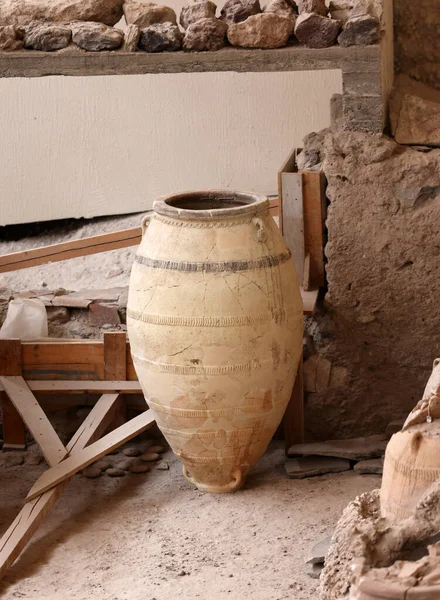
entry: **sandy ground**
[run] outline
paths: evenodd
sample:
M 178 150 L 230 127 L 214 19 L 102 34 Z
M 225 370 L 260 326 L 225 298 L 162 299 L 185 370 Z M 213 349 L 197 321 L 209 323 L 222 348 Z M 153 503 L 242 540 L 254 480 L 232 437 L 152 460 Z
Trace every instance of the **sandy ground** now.
M 378 487 L 380 480 L 378 476 L 362 476 L 352 472 L 311 478 L 299 481 L 289 480 L 284 473 L 284 455 L 279 443 L 275 442 L 251 473 L 245 489 L 232 495 L 212 495 L 200 493 L 184 480 L 178 462 L 170 451 L 164 456 L 170 464 L 170 471 L 153 470 L 146 474 L 129 474 L 117 480 L 106 476 L 93 480 L 76 475 L 63 497 L 0 585 L 0 597 L 4 600 L 23 598 L 35 600 L 165 600 L 188 599 L 317 600 L 318 581 L 309 577 L 304 561 L 311 547 L 333 529 L 345 505 L 360 493 Z M 3 469 L 1 475 L 0 506 L 0 533 L 6 529 L 22 505 L 22 499 L 45 466 L 25 466 Z

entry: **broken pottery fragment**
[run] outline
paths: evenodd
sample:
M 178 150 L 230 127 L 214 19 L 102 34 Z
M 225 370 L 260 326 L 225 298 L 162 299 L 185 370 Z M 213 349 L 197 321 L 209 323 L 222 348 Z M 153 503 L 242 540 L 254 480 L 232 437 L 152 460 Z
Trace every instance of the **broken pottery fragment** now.
M 227 29 L 227 24 L 218 19 L 212 18 L 204 18 L 190 25 L 186 31 L 183 42 L 183 49 L 187 51 L 211 51 L 220 50 L 225 45 L 225 36 Z
M 23 46 L 23 38 L 24 32 L 19 28 L 13 25 L 7 26 L 0 26 L 0 51 L 13 51 L 20 50 Z
M 263 13 L 272 13 L 278 16 L 286 18 L 291 20 L 292 24 L 292 33 L 298 16 L 296 12 L 292 7 L 286 0 L 269 0 L 268 4 L 265 7 Z
M 151 53 L 167 51 L 178 51 L 181 47 L 182 35 L 178 27 L 172 23 L 168 22 L 169 23 L 156 23 L 147 27 L 142 30 L 139 42 L 139 47 L 146 51 Z
M 298 10 L 299 14 L 308 13 L 315 13 L 324 16 L 328 14 L 328 9 L 326 5 L 325 0 L 297 0 Z
M 290 457 L 307 456 L 328 456 L 353 460 L 358 460 L 381 457 L 385 451 L 387 443 L 385 435 L 373 435 L 373 436 L 349 439 L 341 440 L 333 440 L 321 442 L 298 444 L 291 446 L 286 454 Z
M 77 22 L 71 23 L 72 33 L 72 39 L 75 44 L 81 48 L 88 51 L 93 51 L 116 50 L 122 45 L 124 38 L 123 32 L 117 29 L 99 23 L 85 22 Z M 102 305 L 95 304 L 94 307 Z M 107 323 L 111 321 L 104 321 Z
M 374 474 L 381 475 L 383 471 L 383 458 L 378 458 L 376 459 L 371 459 L 360 461 L 354 465 L 354 471 L 360 474 Z
M 293 29 L 293 24 L 291 19 L 279 16 L 272 13 L 261 13 L 250 17 L 241 23 L 230 25 L 227 32 L 227 36 L 230 43 L 235 46 L 250 48 L 277 48 L 285 46 Z
M 378 43 L 379 39 L 379 20 L 373 16 L 365 15 L 351 18 L 346 22 L 343 29 L 338 38 L 338 42 L 342 47 L 346 47 L 356 45 L 370 45 Z
M 108 25 L 115 25 L 123 15 L 122 8 L 123 0 L 8 0 L 0 0 L 0 23 L 6 25 L 27 25 L 34 21 L 58 22 L 87 21 L 99 22 Z
M 301 13 L 296 22 L 294 32 L 299 42 L 304 44 L 310 48 L 324 48 L 332 46 L 336 41 L 340 28 L 339 22 L 314 13 Z
M 298 479 L 331 473 L 337 473 L 350 470 L 350 464 L 348 460 L 338 458 L 317 456 L 308 456 L 305 457 L 286 459 L 285 464 L 285 469 L 289 478 Z
M 132 0 L 124 3 L 123 7 L 125 18 L 127 24 L 136 24 L 141 30 L 155 23 L 161 23 L 170 22 L 177 25 L 177 17 L 175 11 L 169 7 L 149 2 L 145 3 Z
M 217 6 L 209 0 L 191 0 L 185 3 L 180 14 L 180 19 L 179 21 L 181 25 L 185 30 L 193 23 L 203 18 L 215 18 L 215 15 Z
M 221 11 L 221 19 L 230 24 L 239 23 L 246 20 L 248 18 L 261 12 L 259 0 L 227 0 Z
M 141 33 L 140 29 L 137 25 L 132 24 L 128 25 L 126 30 L 124 36 L 123 50 L 127 52 L 135 52 L 137 48 Z
M 70 28 L 56 23 L 47 23 L 39 21 L 32 23 L 25 28 L 25 33 L 24 44 L 26 48 L 48 52 L 51 51 L 55 51 L 68 46 L 72 37 L 72 32 Z
M 328 535 L 315 544 L 310 551 L 308 556 L 306 560 L 306 564 L 324 564 L 326 556 L 330 547 L 332 536 Z

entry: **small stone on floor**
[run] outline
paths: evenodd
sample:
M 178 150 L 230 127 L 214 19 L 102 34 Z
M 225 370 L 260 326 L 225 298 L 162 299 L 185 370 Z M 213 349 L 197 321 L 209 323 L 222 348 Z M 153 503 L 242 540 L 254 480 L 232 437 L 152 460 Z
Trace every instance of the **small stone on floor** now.
M 127 447 L 122 450 L 122 452 L 125 456 L 130 457 L 136 457 L 140 455 L 142 453 L 140 449 L 135 447 Z
M 157 445 L 155 445 L 148 448 L 148 453 L 156 453 L 161 454 L 165 452 L 166 450 L 163 446 Z
M 99 460 L 92 465 L 97 468 L 98 468 L 102 471 L 104 471 L 112 467 L 112 463 L 110 461 L 104 460 Z
M 299 458 L 287 459 L 285 463 L 285 469 L 289 478 L 298 479 L 330 473 L 336 473 L 350 470 L 350 464 L 348 460 L 338 458 L 315 456 L 309 456 Z
M 111 468 L 106 471 L 106 474 L 110 476 L 111 477 L 122 477 L 126 475 L 125 471 L 119 468 Z
M 88 478 L 95 478 L 100 477 L 102 474 L 102 470 L 94 465 L 91 465 L 83 470 L 83 475 Z
M 157 464 L 157 470 L 169 470 L 169 465 L 165 461 L 161 461 L 161 462 Z
M 141 460 L 147 462 L 152 462 L 157 460 L 161 457 L 160 456 L 158 453 L 152 452 L 147 452 L 143 454 L 140 457 Z
M 373 459 L 361 461 L 355 464 L 354 469 L 357 473 L 362 474 L 373 474 L 382 475 L 383 471 L 383 459 L 381 458 L 379 459 Z
M 150 471 L 150 466 L 144 463 L 135 463 L 130 466 L 129 472 L 134 473 L 145 473 Z
M 328 552 L 331 542 L 332 536 L 326 536 L 313 546 L 306 561 L 306 564 L 312 564 L 310 565 L 320 564 L 324 564 L 325 558 Z

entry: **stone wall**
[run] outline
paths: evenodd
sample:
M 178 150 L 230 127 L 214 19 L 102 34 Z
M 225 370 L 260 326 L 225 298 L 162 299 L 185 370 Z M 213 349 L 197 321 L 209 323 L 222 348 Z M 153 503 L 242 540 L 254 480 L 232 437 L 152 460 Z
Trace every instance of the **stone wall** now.
M 440 5 L 438 0 L 394 0 L 395 59 L 397 72 L 403 72 L 440 90 Z
M 327 194 L 330 203 L 327 216 L 328 242 L 326 247 L 328 290 L 322 310 L 316 317 L 307 319 L 308 336 L 305 361 L 306 425 L 310 437 L 327 438 L 382 432 L 388 422 L 407 414 L 420 397 L 435 357 L 440 355 L 439 297 L 440 255 L 440 148 L 422 151 L 397 144 L 390 138 L 358 133 L 327 132 L 324 145 L 324 171 L 328 181 Z

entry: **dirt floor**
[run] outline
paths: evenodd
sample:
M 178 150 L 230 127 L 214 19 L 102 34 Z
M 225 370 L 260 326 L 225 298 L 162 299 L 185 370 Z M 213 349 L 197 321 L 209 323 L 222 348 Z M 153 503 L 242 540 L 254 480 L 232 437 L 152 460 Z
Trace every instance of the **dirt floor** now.
M 0 597 L 4 600 L 23 598 L 35 600 L 162 600 L 188 599 L 317 600 L 318 581 L 309 576 L 304 562 L 312 546 L 332 531 L 343 509 L 356 495 L 380 486 L 379 476 L 360 476 L 353 471 L 295 481 L 287 478 L 284 471 L 284 454 L 280 444 L 275 441 L 251 474 L 244 490 L 231 495 L 212 495 L 200 493 L 184 480 L 179 464 L 170 451 L 163 456 L 170 465 L 170 471 L 159 471 L 154 466 L 148 474 L 129 474 L 116 480 L 104 475 L 97 479 L 87 479 L 81 475 L 75 476 L 64 495 L 0 586 Z M 0 495 L 0 534 L 6 529 L 21 507 L 22 499 L 46 466 L 24 466 L 2 469 Z M 108 457 L 117 462 L 123 455 Z

